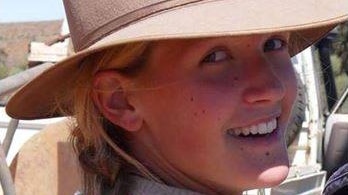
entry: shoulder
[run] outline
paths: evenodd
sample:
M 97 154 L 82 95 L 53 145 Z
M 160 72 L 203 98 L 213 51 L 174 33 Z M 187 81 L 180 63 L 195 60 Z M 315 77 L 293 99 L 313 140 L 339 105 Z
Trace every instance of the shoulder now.
M 334 173 L 328 180 L 323 192 L 323 195 L 333 195 L 348 194 L 348 163 L 344 165 L 336 171 Z

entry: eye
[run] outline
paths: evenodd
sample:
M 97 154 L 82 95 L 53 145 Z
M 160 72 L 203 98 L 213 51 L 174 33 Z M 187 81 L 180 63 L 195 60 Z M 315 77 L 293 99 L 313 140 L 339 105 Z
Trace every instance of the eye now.
M 267 40 L 264 45 L 264 52 L 274 51 L 279 50 L 281 50 L 287 46 L 287 44 L 284 40 L 277 38 L 272 38 L 268 40 Z
M 202 63 L 216 63 L 224 61 L 231 59 L 231 58 L 227 51 L 223 50 L 218 50 L 211 52 L 211 53 L 204 57 L 204 60 L 203 58 Z

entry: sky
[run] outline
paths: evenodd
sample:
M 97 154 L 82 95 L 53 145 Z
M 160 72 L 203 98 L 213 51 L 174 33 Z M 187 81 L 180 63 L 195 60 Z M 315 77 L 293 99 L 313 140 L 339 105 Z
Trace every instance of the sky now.
M 16 22 L 37 21 L 63 19 L 64 17 L 64 10 L 62 0 L 0 0 L 0 22 Z

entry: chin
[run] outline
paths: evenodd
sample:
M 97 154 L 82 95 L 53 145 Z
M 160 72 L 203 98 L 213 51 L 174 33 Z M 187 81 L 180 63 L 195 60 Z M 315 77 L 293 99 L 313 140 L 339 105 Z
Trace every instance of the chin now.
M 257 179 L 257 188 L 272 187 L 276 186 L 283 182 L 286 178 L 288 174 L 289 170 L 289 166 L 287 165 L 280 165 L 270 168 L 269 168 L 261 173 Z
M 232 179 L 229 181 L 235 181 L 232 183 L 230 183 L 230 188 L 226 187 L 228 186 L 228 184 L 224 186 L 227 188 L 221 188 L 219 189 L 224 189 L 223 194 L 237 194 L 237 190 L 242 191 L 240 192 L 255 189 L 265 188 L 269 188 L 277 186 L 283 182 L 287 177 L 289 172 L 289 167 L 288 163 L 283 163 L 279 162 L 278 165 L 268 166 L 269 167 L 264 167 L 262 171 L 260 170 L 253 172 L 246 173 L 248 176 L 236 182 L 236 179 Z M 234 187 L 233 189 L 231 188 Z
M 241 183 L 238 187 L 240 188 L 229 188 L 225 186 L 227 188 L 220 188 L 219 192 L 222 192 L 222 194 L 240 194 L 244 191 L 256 189 L 267 188 L 269 188 L 277 186 L 283 182 L 286 178 L 288 174 L 290 168 L 286 165 L 280 165 L 268 169 L 262 172 L 258 177 L 253 180 L 248 179 L 250 180 L 246 181 L 246 183 Z M 233 186 L 236 187 L 235 184 L 237 183 L 233 183 Z
M 280 153 L 276 153 L 273 157 L 274 161 L 267 165 L 267 166 L 263 167 L 263 170 L 260 170 L 256 179 L 257 181 L 256 183 L 260 185 L 260 187 L 273 187 L 278 185 L 284 181 L 287 177 L 289 172 L 289 161 L 286 149 L 284 146 L 283 150 L 277 151 Z

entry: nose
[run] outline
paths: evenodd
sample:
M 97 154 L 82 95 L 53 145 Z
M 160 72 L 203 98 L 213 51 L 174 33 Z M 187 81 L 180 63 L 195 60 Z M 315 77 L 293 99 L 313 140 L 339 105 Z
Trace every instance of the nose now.
M 243 98 L 246 103 L 251 104 L 260 104 L 258 105 L 273 103 L 271 102 L 276 102 L 284 98 L 286 90 L 284 81 L 283 81 L 281 76 L 277 71 L 271 64 L 268 60 L 261 57 L 256 60 L 253 60 L 251 63 L 248 74 L 249 80 L 248 84 L 243 93 Z

